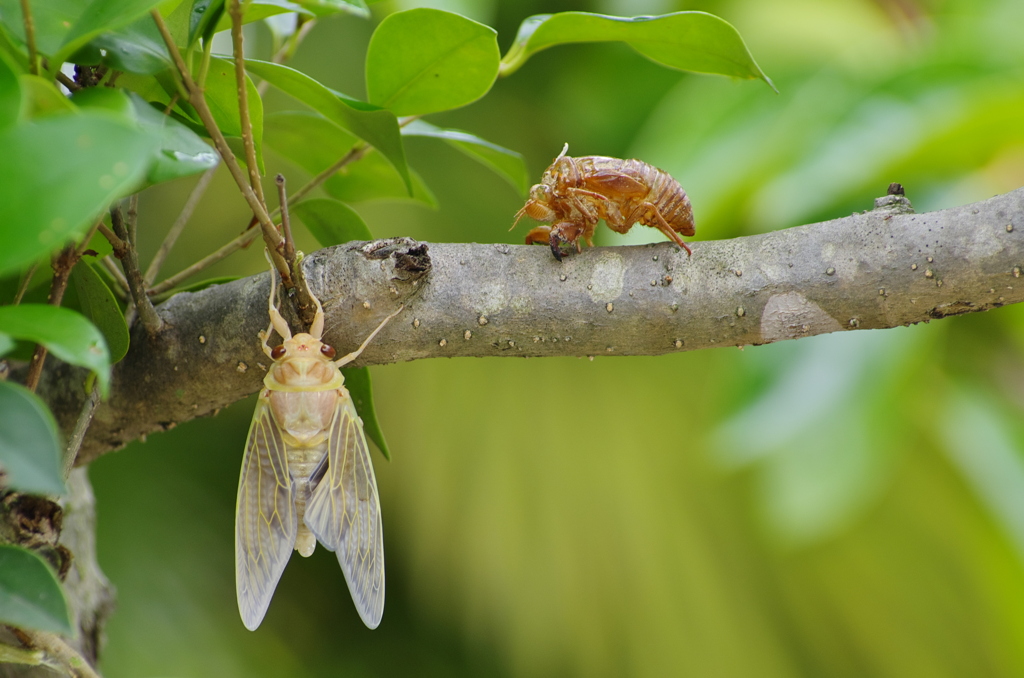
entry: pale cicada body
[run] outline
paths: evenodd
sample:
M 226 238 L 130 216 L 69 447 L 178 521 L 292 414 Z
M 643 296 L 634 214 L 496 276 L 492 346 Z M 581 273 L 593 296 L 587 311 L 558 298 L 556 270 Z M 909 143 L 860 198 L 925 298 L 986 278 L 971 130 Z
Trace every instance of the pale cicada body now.
M 601 218 L 615 232 L 626 233 L 636 223 L 656 228 L 689 253 L 690 249 L 680 236 L 692 236 L 695 232 L 692 208 L 685 191 L 671 175 L 651 165 L 635 159 L 625 160 L 602 156 L 567 157 L 567 143 L 561 153 L 545 171 L 540 182 L 531 188 L 529 200 L 516 215 L 516 224 L 525 215 L 542 222 L 553 222 L 551 226 L 536 227 L 526 235 L 526 244 L 549 244 L 556 258 L 561 260 L 563 244 L 574 245 L 579 252 L 581 239 L 591 245 L 595 226 Z
M 334 361 L 335 350 L 321 341 L 325 319 L 319 301 L 311 332 L 293 335 L 275 305 L 276 287 L 272 270 L 269 303 L 270 327 L 261 335 L 264 351 L 273 361 L 257 403 L 244 452 L 236 506 L 236 587 L 240 614 L 247 629 L 254 630 L 260 625 L 293 548 L 306 557 L 313 553 L 317 541 L 336 554 L 358 612 L 368 628 L 377 628 L 383 613 L 385 583 L 381 516 L 375 477 L 362 425 L 339 368 L 356 359 L 379 331 L 402 309 L 387 317 L 356 351 Z M 267 340 L 275 329 L 285 341 L 271 350 Z

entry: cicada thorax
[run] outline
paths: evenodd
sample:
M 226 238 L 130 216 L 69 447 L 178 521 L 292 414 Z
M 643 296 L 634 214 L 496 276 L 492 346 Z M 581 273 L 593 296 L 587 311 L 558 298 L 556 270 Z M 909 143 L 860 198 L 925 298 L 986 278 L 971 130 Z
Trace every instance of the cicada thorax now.
M 327 451 L 327 439 L 333 419 L 338 411 L 339 398 L 347 397 L 342 372 L 332 361 L 335 352 L 311 334 L 299 333 L 285 341 L 271 353 L 278 355 L 264 380 L 271 412 L 282 433 L 287 452 L 288 469 L 295 486 L 295 506 L 298 522 L 295 550 L 307 558 L 315 549 L 316 539 L 304 522 L 305 506 L 313 489 L 309 479 Z

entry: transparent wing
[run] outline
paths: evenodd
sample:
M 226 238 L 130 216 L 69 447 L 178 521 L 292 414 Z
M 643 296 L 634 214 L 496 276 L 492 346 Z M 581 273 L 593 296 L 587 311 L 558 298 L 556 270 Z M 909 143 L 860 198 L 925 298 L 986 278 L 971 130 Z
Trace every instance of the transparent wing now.
M 240 476 L 236 510 L 236 585 L 239 610 L 244 624 L 250 630 L 256 630 L 264 617 L 277 584 L 294 548 L 297 529 L 293 485 L 287 463 L 287 451 L 281 431 L 272 415 L 268 398 L 262 395 L 258 401 L 248 436 Z
M 312 495 L 305 512 L 305 523 L 324 547 L 336 553 L 357 610 L 365 624 L 372 629 L 379 625 L 383 613 L 385 576 L 384 572 L 382 526 L 376 481 L 362 424 L 346 392 L 339 400 L 338 410 L 331 425 L 327 454 L 312 477 L 323 476 Z

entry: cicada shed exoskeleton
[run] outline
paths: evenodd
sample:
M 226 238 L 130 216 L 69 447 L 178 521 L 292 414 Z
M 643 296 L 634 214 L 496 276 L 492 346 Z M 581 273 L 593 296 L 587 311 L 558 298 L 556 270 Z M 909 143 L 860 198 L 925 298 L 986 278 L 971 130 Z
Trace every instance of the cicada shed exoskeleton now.
M 615 232 L 626 233 L 636 223 L 656 228 L 690 254 L 691 250 L 680 236 L 692 236 L 695 232 L 692 208 L 685 191 L 671 175 L 642 161 L 598 156 L 571 157 L 566 155 L 568 147 L 566 143 L 561 153 L 543 174 L 541 182 L 531 188 L 529 200 L 517 214 L 513 228 L 524 215 L 553 225 L 533 228 L 526 236 L 526 244 L 540 243 L 549 244 L 556 259 L 562 260 L 562 244 L 574 245 L 579 252 L 581 238 L 591 245 L 595 226 L 601 218 Z
M 375 478 L 364 430 L 339 368 L 355 360 L 386 323 L 402 309 L 387 317 L 356 351 L 335 360 L 335 350 L 321 341 L 325 317 L 319 301 L 310 332 L 292 335 L 288 325 L 276 307 L 276 283 L 272 269 L 269 305 L 270 327 L 260 334 L 264 351 L 273 362 L 265 378 L 248 434 L 239 483 L 236 511 L 236 585 L 239 610 L 245 626 L 254 631 L 262 621 L 293 548 L 306 557 L 313 553 L 317 540 L 337 557 L 359 614 L 367 627 L 376 628 L 383 614 L 385 584 L 381 515 Z M 284 341 L 271 349 L 267 341 L 275 329 Z

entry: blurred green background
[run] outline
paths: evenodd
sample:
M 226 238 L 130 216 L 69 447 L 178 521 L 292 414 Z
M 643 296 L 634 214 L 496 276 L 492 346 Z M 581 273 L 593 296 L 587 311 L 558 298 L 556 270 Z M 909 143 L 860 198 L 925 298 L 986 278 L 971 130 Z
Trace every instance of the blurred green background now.
M 293 557 L 260 630 L 248 633 L 238 618 L 234 593 L 233 516 L 238 472 L 253 399 L 102 458 L 89 469 L 98 498 L 100 562 L 120 593 L 101 667 L 107 676 L 1024 676 L 1024 309 L 1012 307 L 897 330 L 845 333 L 756 348 L 727 348 L 655 358 L 433 360 L 373 368 L 377 408 L 395 460 L 375 456 L 385 524 L 388 601 L 381 628 L 370 632 L 358 620 L 334 556 L 320 549 L 309 560 Z M 671 172 L 691 195 L 700 239 L 729 238 L 867 210 L 891 181 L 901 181 L 918 212 L 962 204 L 1024 186 L 1024 3 L 1016 0 L 788 0 L 527 2 L 454 0 L 432 3 L 494 26 L 507 49 L 521 20 L 530 14 L 577 9 L 625 15 L 700 8 L 735 24 L 780 94 L 762 84 L 668 71 L 620 45 L 582 45 L 545 50 L 480 102 L 428 119 L 524 152 L 534 181 L 567 140 L 571 153 L 637 157 Z M 403 235 L 430 241 L 520 242 L 526 230 L 506 231 L 523 200 L 506 183 L 443 144 L 408 138 L 410 159 L 437 196 L 437 211 L 410 202 L 355 205 L 378 237 Z M 421 4 L 411 2 L 375 4 L 373 22 L 342 16 L 320 22 L 291 62 L 331 87 L 362 97 L 362 59 L 374 24 L 388 12 Z M 164 269 L 173 273 L 238 234 L 249 215 L 225 171 L 221 173 Z M 142 194 L 140 248 L 147 262 L 195 181 L 191 178 Z M 261 272 L 265 265 L 256 247 L 207 272 L 209 276 Z M 601 230 L 602 245 L 641 242 L 658 234 L 638 227 L 625 238 Z M 302 172 L 268 153 L 268 176 L 284 170 L 295 187 Z M 267 57 L 270 35 L 262 26 L 248 36 L 254 55 Z M 271 91 L 267 110 L 292 104 Z M 301 232 L 300 247 L 314 249 L 312 238 Z

